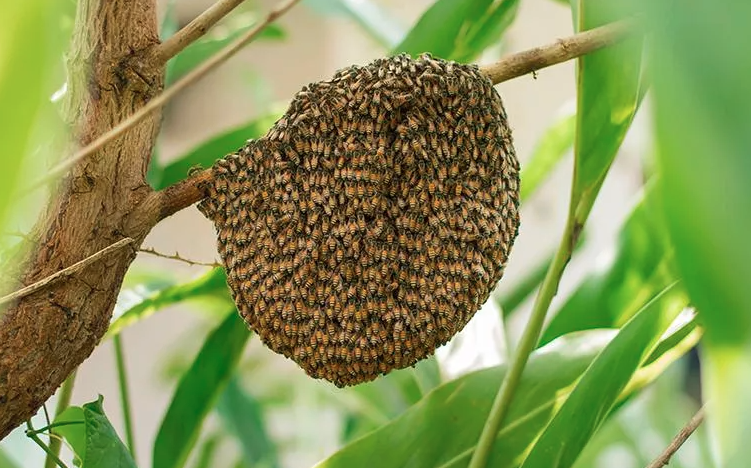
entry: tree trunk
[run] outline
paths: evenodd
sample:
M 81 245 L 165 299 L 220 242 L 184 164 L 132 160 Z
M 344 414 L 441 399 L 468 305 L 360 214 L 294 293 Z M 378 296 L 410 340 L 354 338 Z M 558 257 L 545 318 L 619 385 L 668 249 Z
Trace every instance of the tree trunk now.
M 74 276 L 57 282 L 12 304 L 0 320 L 0 439 L 25 420 L 31 417 L 77 366 L 87 358 L 106 331 L 124 274 L 135 256 L 136 248 L 160 216 L 159 207 L 153 201 L 153 193 L 144 180 L 159 124 L 160 113 L 155 114 L 107 145 L 102 150 L 78 163 L 60 183 L 44 216 L 39 220 L 33 234 L 33 247 L 29 252 L 19 280 L 22 285 L 32 283 L 66 267 L 125 237 L 132 237 L 136 242 L 114 254 L 91 264 Z M 79 0 L 70 54 L 67 106 L 75 146 L 83 146 L 134 112 L 163 88 L 163 67 L 151 64 L 149 52 L 159 43 L 155 0 Z

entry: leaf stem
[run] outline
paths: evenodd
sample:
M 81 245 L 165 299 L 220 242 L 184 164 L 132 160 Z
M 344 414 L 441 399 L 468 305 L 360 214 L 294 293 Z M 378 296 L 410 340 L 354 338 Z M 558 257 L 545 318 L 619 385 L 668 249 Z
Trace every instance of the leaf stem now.
M 58 456 L 58 455 L 52 452 L 51 448 L 46 445 L 39 437 L 36 433 L 33 427 L 30 419 L 26 421 L 26 435 L 30 438 L 47 454 L 47 458 L 52 460 L 54 464 L 61 468 L 68 468 L 62 460 Z
M 133 458 L 136 458 L 130 403 L 127 373 L 126 369 L 121 335 L 119 334 L 114 336 L 113 341 L 117 367 L 118 379 L 122 411 L 125 429 L 125 433 L 128 447 Z
M 558 289 L 559 282 L 564 270 L 572 255 L 575 233 L 573 218 L 570 214 L 563 237 L 539 291 L 531 315 L 509 369 L 505 376 L 494 401 L 468 468 L 484 468 L 487 464 L 494 441 L 504 419 L 507 414 L 512 400 L 520 382 L 522 374 L 531 353 L 537 346 L 548 309 Z
M 57 418 L 70 404 L 77 371 L 75 369 L 66 379 L 62 384 L 56 405 L 55 412 L 55 418 Z M 49 451 L 45 460 L 44 468 L 54 468 L 58 463 L 62 442 L 58 434 L 51 430 L 49 445 Z M 31 432 L 27 431 L 27 435 L 31 436 L 37 434 L 30 428 L 30 424 L 27 424 Z M 51 423 L 47 429 L 51 429 L 56 426 L 66 424 L 62 423 L 57 425 Z

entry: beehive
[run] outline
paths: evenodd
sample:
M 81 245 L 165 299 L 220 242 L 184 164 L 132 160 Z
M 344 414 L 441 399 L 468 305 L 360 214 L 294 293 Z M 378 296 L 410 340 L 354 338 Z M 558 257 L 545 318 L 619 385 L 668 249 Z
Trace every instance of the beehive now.
M 206 197 L 198 208 L 215 223 L 218 233 L 218 247 L 239 313 L 269 348 L 294 360 L 311 376 L 345 386 L 368 381 L 392 370 L 414 365 L 462 329 L 488 297 L 502 273 L 518 229 L 518 166 L 502 101 L 489 80 L 474 67 L 423 56 L 416 59 L 401 55 L 338 71 L 332 80 L 310 84 L 298 92 L 286 113 L 263 138 L 249 141 L 245 147 L 215 164 Z

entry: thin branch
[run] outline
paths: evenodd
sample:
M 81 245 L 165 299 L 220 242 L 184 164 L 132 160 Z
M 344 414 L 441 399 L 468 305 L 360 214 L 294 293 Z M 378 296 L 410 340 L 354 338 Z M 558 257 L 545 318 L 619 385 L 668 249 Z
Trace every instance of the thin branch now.
M 680 431 L 662 453 L 647 466 L 647 468 L 661 468 L 668 465 L 671 459 L 678 450 L 694 432 L 703 421 L 705 416 L 705 410 L 702 406 L 691 419 Z
M 85 267 L 122 248 L 135 242 L 135 240 L 128 237 L 108 246 L 101 250 L 68 267 L 14 292 L 4 296 L 0 297 L 0 305 L 20 299 L 41 289 L 54 282 L 77 273 Z
M 559 40 L 552 44 L 535 48 L 505 57 L 496 63 L 480 67 L 481 71 L 487 75 L 496 84 L 522 76 L 536 70 L 560 63 L 606 47 L 624 39 L 636 29 L 635 20 L 622 20 Z M 155 194 L 162 206 L 161 220 L 203 199 L 205 195 L 200 186 L 212 180 L 211 170 L 203 170 Z
M 72 395 L 77 370 L 74 370 L 65 380 L 61 387 L 56 406 L 55 413 L 55 418 L 58 418 L 63 411 L 69 407 Z M 49 444 L 50 452 L 55 458 L 59 456 L 62 444 L 62 440 L 59 435 L 54 432 L 53 427 L 58 427 L 61 425 L 70 423 L 59 423 L 56 425 L 49 425 L 49 437 L 50 439 Z M 44 468 L 54 468 L 56 464 L 55 459 L 48 454 L 45 461 Z
M 157 65 L 162 66 L 170 59 L 176 55 L 186 47 L 203 35 L 220 20 L 241 4 L 245 0 L 218 0 L 217 2 L 157 47 L 155 49 L 153 53 L 153 60 Z
M 479 68 L 496 84 L 560 63 L 576 58 L 609 46 L 626 38 L 636 30 L 636 20 L 628 19 L 612 23 L 558 40 L 554 43 L 532 49 L 508 56 L 493 64 L 482 66 Z
M 132 416 L 129 393 L 127 372 L 124 355 L 124 347 L 122 341 L 122 335 L 119 334 L 114 336 L 114 346 L 120 393 L 121 405 L 124 423 L 127 445 L 132 457 L 136 460 L 135 442 L 133 429 Z
M 245 34 L 225 47 L 221 51 L 204 62 L 135 112 L 108 131 L 100 136 L 76 153 L 53 168 L 42 178 L 25 190 L 31 191 L 45 185 L 56 178 L 62 175 L 78 162 L 90 156 L 146 118 L 153 112 L 162 107 L 184 89 L 230 58 L 247 44 L 257 37 L 262 30 L 297 4 L 301 0 L 287 0 L 269 13 L 266 18 Z
M 183 262 L 192 266 L 203 266 L 215 268 L 222 266 L 217 262 L 203 262 L 191 260 L 180 256 L 177 252 L 172 255 L 162 253 L 157 251 L 152 248 L 143 248 L 138 251 L 162 258 Z
M 27 437 L 31 438 L 53 461 L 59 468 L 67 468 L 64 462 L 62 462 L 58 456 L 52 452 L 48 446 L 42 441 L 36 433 L 33 427 L 30 418 L 26 423 L 27 428 L 26 433 Z

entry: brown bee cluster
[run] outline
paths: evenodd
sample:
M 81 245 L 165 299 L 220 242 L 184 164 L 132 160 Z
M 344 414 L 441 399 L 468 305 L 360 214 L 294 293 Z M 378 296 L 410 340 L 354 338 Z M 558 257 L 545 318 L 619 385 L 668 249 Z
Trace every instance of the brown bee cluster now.
M 461 330 L 487 298 L 502 274 L 519 226 L 518 166 L 502 101 L 489 80 L 474 66 L 444 61 L 424 55 L 417 59 L 401 55 L 338 71 L 332 80 L 307 85 L 296 95 L 287 112 L 262 139 L 249 141 L 245 147 L 215 164 L 207 196 L 198 208 L 217 225 L 219 250 L 239 312 L 267 346 L 297 362 L 311 377 L 327 379 L 340 387 L 369 381 L 390 371 L 414 365 Z

